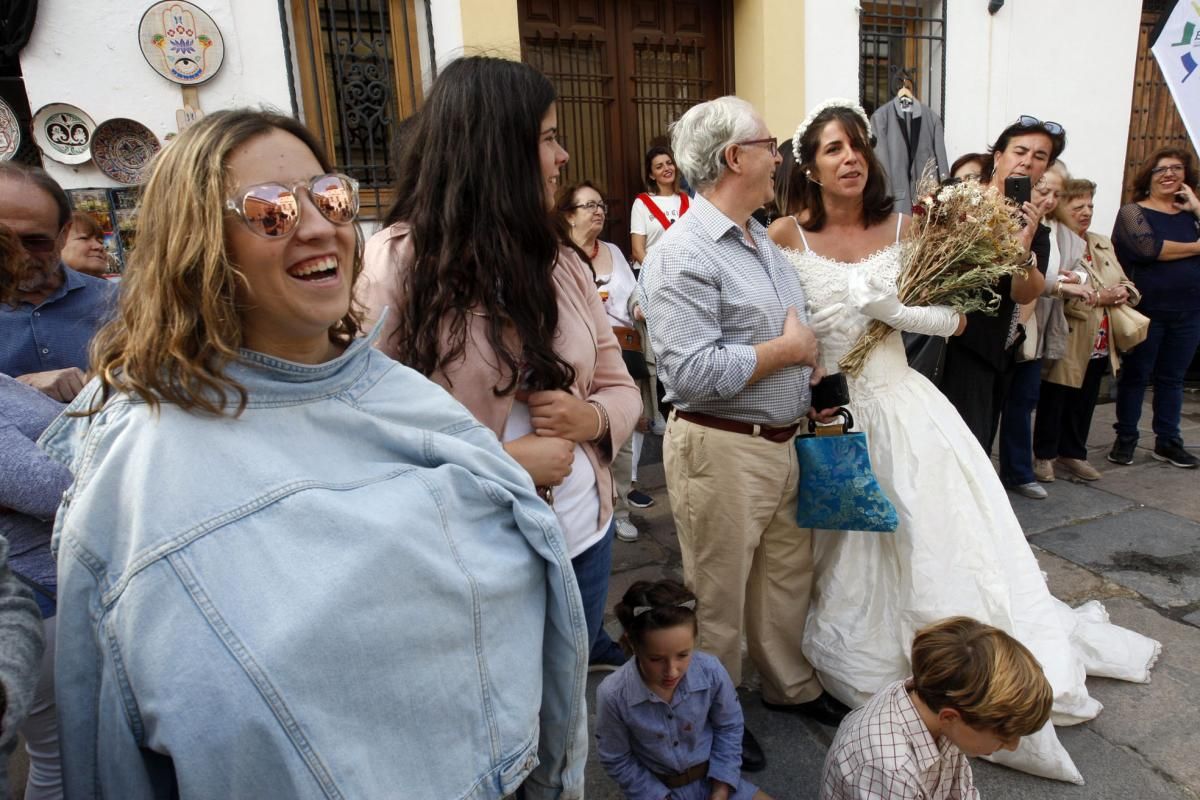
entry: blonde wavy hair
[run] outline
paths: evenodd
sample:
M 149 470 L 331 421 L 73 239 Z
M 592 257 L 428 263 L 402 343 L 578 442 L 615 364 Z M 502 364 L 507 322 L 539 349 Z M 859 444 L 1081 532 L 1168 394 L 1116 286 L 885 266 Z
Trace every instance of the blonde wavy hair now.
M 1053 691 L 1039 664 L 1027 648 L 1005 632 L 968 617 L 947 618 L 916 633 L 912 648 L 912 687 L 925 705 L 935 712 L 947 707 L 958 711 L 964 722 L 976 728 L 989 730 L 1004 738 L 1027 736 L 1042 728 L 1049 717 L 1053 700 Z
M 305 143 L 326 173 L 332 168 L 320 144 L 304 126 L 290 117 L 246 109 L 213 112 L 187 129 L 158 155 L 138 204 L 137 240 L 123 275 L 117 316 L 100 330 L 91 344 L 91 365 L 103 388 L 90 413 L 95 413 L 114 391 L 138 396 L 156 410 L 160 403 L 172 403 L 184 410 L 217 415 L 229 414 L 229 399 L 237 398 L 235 417 L 244 410 L 247 400 L 246 388 L 224 374 L 224 366 L 236 358 L 244 337 L 237 295 L 246 280 L 227 254 L 225 224 L 243 224 L 224 208 L 231 192 L 236 188 L 226 162 L 233 149 L 254 138 L 280 129 Z M 347 314 L 328 331 L 332 342 L 347 343 L 361 331 L 361 313 L 352 305 Z M 351 274 L 352 285 L 361 272 L 362 237 L 356 229 L 356 245 Z

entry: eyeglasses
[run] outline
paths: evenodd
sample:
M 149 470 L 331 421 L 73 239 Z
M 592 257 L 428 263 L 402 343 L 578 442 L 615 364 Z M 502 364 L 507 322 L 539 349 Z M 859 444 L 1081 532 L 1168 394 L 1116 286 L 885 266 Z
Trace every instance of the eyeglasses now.
M 582 209 L 592 212 L 599 210 L 601 212 L 606 213 L 607 209 L 607 205 L 602 202 L 591 201 L 586 203 L 574 205 L 570 207 L 575 210 Z
M 41 235 L 32 235 L 28 236 L 18 236 L 21 242 L 23 247 L 28 253 L 42 255 L 52 253 L 57 245 L 57 239 Z
M 226 203 L 226 210 L 237 214 L 252 232 L 265 238 L 278 238 L 290 235 L 299 223 L 301 212 L 298 191 L 301 187 L 307 190 L 311 201 L 324 218 L 336 225 L 346 225 L 354 220 L 359 209 L 358 181 L 343 174 L 330 173 L 288 186 L 276 183 L 257 184 L 243 189 L 239 199 L 229 199 Z
M 1185 172 L 1185 167 L 1180 164 L 1171 164 L 1153 168 L 1149 171 L 1153 175 L 1160 175 L 1166 173 L 1177 173 L 1181 174 Z
M 778 141 L 774 137 L 736 142 L 734 144 L 741 146 L 760 145 L 766 145 L 770 154 L 774 159 L 778 154 Z
M 1065 135 L 1065 131 L 1062 125 L 1056 122 L 1050 121 L 1043 121 L 1035 117 L 1027 115 L 1022 115 L 1018 117 L 1016 124 L 1023 128 L 1036 127 L 1042 127 L 1052 136 L 1061 136 Z

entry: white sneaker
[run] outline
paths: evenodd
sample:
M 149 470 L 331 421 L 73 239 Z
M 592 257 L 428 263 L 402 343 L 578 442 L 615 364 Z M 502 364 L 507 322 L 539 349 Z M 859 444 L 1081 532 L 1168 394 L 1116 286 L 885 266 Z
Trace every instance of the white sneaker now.
M 620 519 L 616 521 L 616 538 L 625 542 L 634 542 L 638 540 L 639 536 L 639 530 L 627 519 Z

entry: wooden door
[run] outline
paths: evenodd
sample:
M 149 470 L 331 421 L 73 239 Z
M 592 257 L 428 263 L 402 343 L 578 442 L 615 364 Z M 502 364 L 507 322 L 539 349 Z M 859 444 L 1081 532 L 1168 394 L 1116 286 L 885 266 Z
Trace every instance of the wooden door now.
M 1143 6 L 1136 65 L 1122 195 L 1122 204 L 1132 201 L 1134 176 L 1151 154 L 1159 148 L 1169 146 L 1182 148 L 1195 154 L 1185 128 L 1158 64 L 1150 48 L 1150 36 L 1158 21 L 1159 14 L 1170 12 L 1170 4 L 1160 12 L 1161 2 L 1146 2 Z
M 521 0 L 519 7 L 523 60 L 543 71 L 554 82 L 559 95 L 559 129 L 571 158 L 564 172 L 564 185 L 586 179 L 601 185 L 609 205 L 608 226 L 603 236 L 629 253 L 628 217 L 630 201 L 645 188 L 642 179 L 644 153 L 650 145 L 667 142 L 667 125 L 695 103 L 727 93 L 731 68 L 726 56 L 729 12 L 726 0 Z

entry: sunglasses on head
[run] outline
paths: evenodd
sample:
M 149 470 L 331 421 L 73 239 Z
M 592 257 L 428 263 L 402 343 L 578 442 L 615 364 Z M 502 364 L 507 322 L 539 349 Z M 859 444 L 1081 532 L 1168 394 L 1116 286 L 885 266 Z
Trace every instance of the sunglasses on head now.
M 328 173 L 289 186 L 277 183 L 256 184 L 241 190 L 237 199 L 227 199 L 226 210 L 237 214 L 252 232 L 265 238 L 278 238 L 290 235 L 299 223 L 301 214 L 300 188 L 307 190 L 310 200 L 324 218 L 335 225 L 346 225 L 354 220 L 359 209 L 358 181 L 339 173 Z
M 1035 117 L 1027 115 L 1022 115 L 1018 117 L 1016 124 L 1022 128 L 1043 127 L 1051 136 L 1060 136 L 1065 135 L 1065 131 L 1061 124 L 1051 121 L 1043 121 Z

